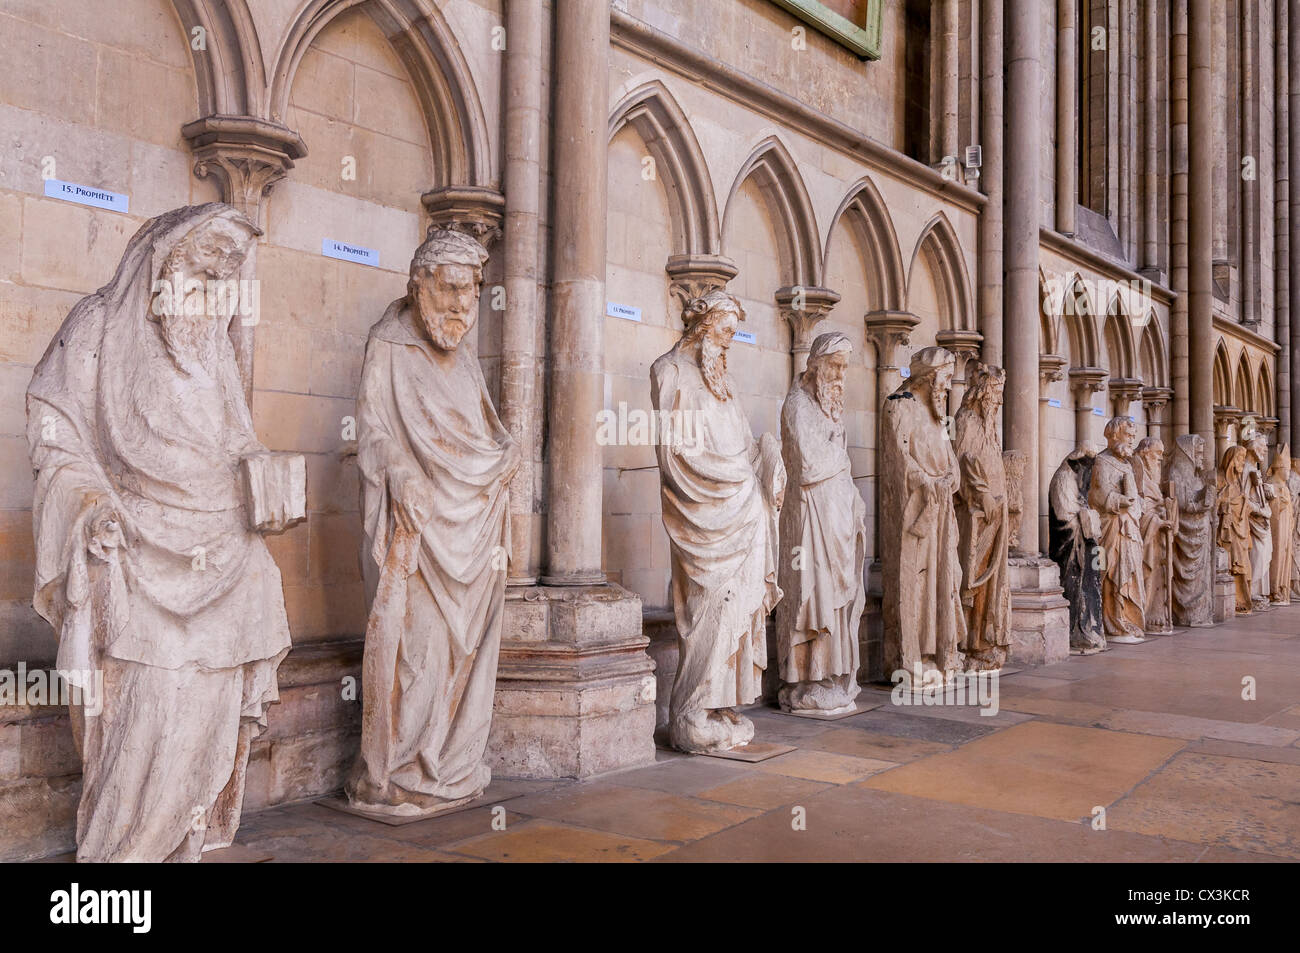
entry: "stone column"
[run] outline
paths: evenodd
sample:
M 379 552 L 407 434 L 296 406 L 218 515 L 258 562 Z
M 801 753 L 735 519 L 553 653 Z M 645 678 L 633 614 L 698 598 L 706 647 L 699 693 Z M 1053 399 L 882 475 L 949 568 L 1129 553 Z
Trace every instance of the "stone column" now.
M 507 307 L 502 316 L 501 419 L 521 450 L 521 464 L 510 486 L 511 532 L 511 562 L 508 585 L 535 584 L 539 573 L 540 548 L 534 546 L 534 527 L 540 528 L 533 503 L 541 492 L 534 424 L 541 381 L 537 359 L 541 208 L 541 141 L 543 70 L 544 6 L 529 0 L 507 0 L 505 13 L 507 38 L 504 75 L 504 182 L 505 194 L 504 277 Z
M 827 288 L 794 286 L 781 288 L 774 294 L 781 314 L 789 323 L 792 331 L 792 378 L 796 379 L 806 369 L 809 350 L 816 335 L 816 327 L 840 299 L 840 294 Z
M 1039 364 L 1040 379 L 1039 406 L 1039 456 L 1037 462 L 1039 474 L 1039 493 L 1036 511 L 1040 527 L 1040 539 L 1048 539 L 1048 517 L 1050 481 L 1060 461 L 1052 461 L 1048 455 L 1046 437 L 1051 407 L 1050 386 L 1064 379 L 1067 361 L 1064 357 L 1057 355 L 1042 355 Z
M 1000 366 L 1004 364 L 1003 349 L 1003 184 L 1003 93 L 1004 87 L 1003 0 L 982 0 L 979 5 L 980 27 L 980 134 L 982 142 L 982 167 L 979 181 L 988 200 L 978 217 L 978 301 L 979 329 L 983 337 L 982 352 L 987 362 Z
M 1292 403 L 1291 330 L 1289 275 L 1289 192 L 1290 114 L 1288 105 L 1290 85 L 1288 63 L 1290 42 L 1287 4 L 1279 1 L 1274 6 L 1275 21 L 1274 38 L 1274 111 L 1273 122 L 1275 177 L 1274 200 L 1274 279 L 1274 321 L 1277 341 L 1280 347 L 1277 364 L 1276 399 L 1282 435 L 1291 442 L 1293 432 Z
M 243 116 L 209 116 L 184 125 L 181 131 L 194 153 L 194 174 L 200 178 L 214 176 L 221 186 L 223 201 L 233 206 L 260 227 L 264 227 L 263 216 L 264 201 L 275 184 L 287 174 L 297 160 L 307 155 L 307 148 L 298 134 L 277 123 Z M 254 329 L 261 316 L 253 315 L 232 321 L 230 330 L 246 398 L 251 407 L 254 376 Z M 246 280 L 256 276 L 257 247 L 254 243 L 241 269 L 240 279 Z
M 1153 386 L 1143 388 L 1140 395 L 1147 421 L 1147 436 L 1159 438 L 1168 450 L 1175 439 L 1172 429 L 1165 420 L 1168 405 L 1173 393 L 1172 388 Z
M 1237 443 L 1236 431 L 1244 413 L 1239 408 L 1223 405 L 1216 405 L 1213 410 L 1214 432 L 1214 439 L 1213 444 L 1215 456 L 1212 462 L 1216 469 L 1227 448 Z
M 1157 277 L 1160 273 L 1158 200 L 1160 193 L 1160 157 L 1159 146 L 1162 131 L 1158 124 L 1160 115 L 1159 82 L 1164 56 L 1160 43 L 1159 21 L 1161 16 L 1168 15 L 1161 4 L 1148 0 L 1143 6 L 1144 121 L 1143 126 L 1143 244 L 1142 261 L 1144 274 Z
M 1077 172 L 1078 168 L 1078 135 L 1077 22 L 1078 16 L 1076 0 L 1057 0 L 1056 123 L 1056 231 L 1073 236 L 1076 229 L 1075 221 L 1078 198 Z
M 1255 164 L 1255 175 L 1249 178 L 1237 176 L 1240 187 L 1240 240 L 1239 271 L 1241 295 L 1239 307 L 1242 323 L 1257 331 L 1260 323 L 1259 280 L 1259 259 L 1260 209 L 1259 169 L 1261 162 L 1259 151 L 1259 119 L 1257 45 L 1258 7 L 1250 0 L 1243 0 L 1239 7 L 1240 68 L 1240 101 L 1237 105 L 1239 109 L 1240 155 L 1252 157 Z
M 604 400 L 603 340 L 605 303 L 609 13 L 605 4 L 565 3 L 555 6 L 553 161 L 550 166 L 554 190 L 553 221 L 548 450 L 547 562 L 543 582 L 555 585 L 588 585 L 602 583 L 602 451 L 596 440 L 595 422 Z
M 931 156 L 936 163 L 950 156 L 959 163 L 955 170 L 960 182 L 961 170 L 959 151 L 959 36 L 959 0 L 931 0 L 931 72 L 933 112 L 931 122 L 933 150 L 938 154 Z
M 1005 166 L 1005 264 L 1006 282 L 1003 343 L 1006 378 L 1004 413 L 1004 446 L 1024 452 L 1028 461 L 1038 460 L 1038 410 L 1037 406 L 1040 320 L 1039 277 L 1040 152 L 1042 147 L 1040 47 L 1041 43 L 1041 4 L 1035 0 L 1017 0 L 1007 5 L 1006 88 L 1006 129 L 1013 130 Z M 1021 545 L 1026 552 L 1040 552 L 1038 521 L 1029 511 L 1022 516 Z M 1026 466 L 1022 492 L 1025 501 L 1037 500 L 1039 476 L 1035 467 Z
M 1286 129 L 1288 152 L 1288 173 L 1294 168 L 1295 174 L 1288 174 L 1289 223 L 1300 225 L 1300 0 L 1287 0 L 1287 106 Z M 1288 247 L 1288 313 L 1289 331 L 1288 350 L 1279 355 L 1279 361 L 1285 361 L 1289 367 L 1291 422 L 1291 439 L 1293 448 L 1300 447 L 1300 240 L 1292 240 Z
M 1142 387 L 1142 382 L 1136 379 L 1128 378 L 1113 378 L 1108 381 L 1108 393 L 1111 403 L 1112 416 L 1131 416 L 1131 404 L 1140 398 Z
M 982 338 L 978 331 L 955 329 L 941 331 L 936 334 L 936 343 L 953 353 L 956 358 L 952 386 L 949 396 L 949 414 L 954 417 L 960 407 L 969 378 L 968 369 L 971 361 L 981 359 L 981 348 Z
M 1107 374 L 1103 369 L 1092 367 L 1078 367 L 1069 369 L 1070 388 L 1074 399 L 1075 419 L 1075 447 L 1081 447 L 1087 442 L 1093 442 L 1093 428 L 1091 424 L 1093 413 L 1092 394 L 1104 391 L 1106 387 Z
M 1208 446 L 1214 442 L 1213 391 L 1213 362 L 1214 348 L 1212 275 L 1213 207 L 1213 149 L 1217 134 L 1212 127 L 1213 105 L 1213 85 L 1211 71 L 1211 49 L 1215 40 L 1212 24 L 1213 12 L 1210 0 L 1188 0 L 1188 182 L 1188 350 L 1189 432 L 1200 434 Z
M 1170 366 L 1173 391 L 1172 424 L 1175 433 L 1186 433 L 1189 429 L 1190 398 L 1188 386 L 1188 151 L 1187 0 L 1173 0 L 1170 18 L 1170 153 L 1170 285 L 1177 294 L 1170 308 Z
M 656 687 L 639 597 L 605 581 L 602 566 L 602 449 L 596 441 L 596 418 L 604 403 L 604 319 L 609 6 L 591 3 L 562 3 L 553 6 L 554 64 L 548 87 L 555 91 L 551 171 L 553 207 L 547 456 L 548 484 L 545 586 L 510 586 L 506 598 L 506 631 L 502 644 L 488 760 L 501 775 L 536 778 L 582 777 L 653 762 Z M 508 46 L 530 40 L 512 32 Z

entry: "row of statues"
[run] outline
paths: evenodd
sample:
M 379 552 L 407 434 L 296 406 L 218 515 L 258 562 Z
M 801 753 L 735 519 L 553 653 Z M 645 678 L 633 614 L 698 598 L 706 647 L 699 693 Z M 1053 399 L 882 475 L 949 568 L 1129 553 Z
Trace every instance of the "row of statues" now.
M 291 647 L 280 574 L 263 539 L 306 517 L 305 459 L 268 450 L 256 439 L 229 327 L 239 301 L 231 289 L 261 231 L 231 206 L 215 203 L 174 210 L 147 222 L 131 240 L 112 281 L 73 307 L 35 370 L 27 395 L 29 453 L 34 471 L 35 607 L 58 633 L 58 669 L 79 689 L 102 677 L 97 704 L 74 700 L 70 717 L 85 776 L 76 823 L 79 861 L 191 861 L 234 840 L 251 744 L 277 695 L 277 668 Z M 487 249 L 456 229 L 432 228 L 412 259 L 407 289 L 369 332 L 356 411 L 364 576 L 371 601 L 363 656 L 361 749 L 344 788 L 354 810 L 398 817 L 431 816 L 477 799 L 492 777 L 486 761 L 505 604 L 511 482 L 521 455 L 497 415 L 473 350 L 461 345 L 475 326 Z M 766 621 L 775 609 L 781 707 L 795 713 L 851 712 L 858 694 L 859 628 L 866 598 L 867 508 L 854 480 L 843 416 L 851 341 L 838 331 L 817 336 L 782 406 L 779 435 L 754 437 L 726 364 L 744 310 L 733 295 L 713 289 L 685 303 L 681 339 L 650 367 L 651 401 L 695 438 L 656 444 L 680 655 L 669 708 L 669 741 L 683 752 L 720 752 L 750 743 L 755 727 L 738 709 L 759 699 L 767 663 Z M 1052 554 L 1061 563 L 1071 607 L 1071 645 L 1084 653 L 1176 624 L 1209 624 L 1214 539 L 1226 550 L 1241 611 L 1300 592 L 1295 560 L 1297 476 L 1284 453 L 1263 476 L 1264 442 L 1255 434 L 1225 455 L 1217 488 L 1205 478 L 1200 437 L 1182 437 L 1164 485 L 1159 441 L 1134 442 L 1133 421 L 1119 417 L 1107 426 L 1108 450 L 1072 452 L 1051 483 Z M 931 346 L 912 355 L 908 375 L 879 409 L 879 509 L 886 669 L 928 684 L 1003 666 L 1012 634 L 1008 557 L 1015 549 L 1024 456 L 1001 451 L 997 430 L 1005 373 L 972 360 L 960 410 L 947 417 L 955 355 Z
M 1126 644 L 1144 641 L 1146 634 L 1169 633 L 1175 625 L 1197 627 L 1215 624 L 1213 601 L 1217 547 L 1226 553 L 1226 571 L 1233 581 L 1236 613 L 1251 613 L 1300 598 L 1295 501 L 1300 498 L 1300 463 L 1284 444 L 1265 473 L 1268 450 L 1264 435 L 1250 424 L 1243 428 L 1240 445 L 1227 448 L 1215 478 L 1205 465 L 1205 440 L 1197 434 L 1181 435 L 1168 462 L 1162 441 L 1152 436 L 1137 442 L 1133 419 L 1126 416 L 1111 419 L 1104 430 L 1108 448 L 1099 453 L 1086 444 L 1066 456 L 1049 485 L 1050 554 L 1061 567 L 1062 582 L 1070 606 L 1071 650 L 1080 655 L 1103 651 L 1109 643 Z
M 753 738 L 753 723 L 736 710 L 760 697 L 766 661 L 766 620 L 774 606 L 780 679 L 779 703 L 787 712 L 851 712 L 858 694 L 859 627 L 865 602 L 866 506 L 855 484 L 842 417 L 850 341 L 839 331 L 818 335 L 782 406 L 780 442 L 770 433 L 755 440 L 727 369 L 728 350 L 745 313 L 736 297 L 716 289 L 685 304 L 682 337 L 651 369 L 652 402 L 657 413 L 693 417 L 697 444 L 662 442 L 657 446 L 663 521 L 670 540 L 673 605 L 679 640 L 679 661 L 669 707 L 669 738 L 676 749 L 700 754 L 743 746 Z M 916 351 L 906 378 L 881 409 L 880 506 L 886 667 L 918 682 L 949 682 L 963 671 L 999 670 L 1005 661 L 1011 630 L 1008 556 L 1012 543 L 1012 514 L 1019 514 L 1018 477 L 1024 459 L 1003 455 L 997 433 L 1005 376 L 1001 369 L 972 362 L 968 388 L 954 422 L 946 416 L 956 357 L 941 347 Z

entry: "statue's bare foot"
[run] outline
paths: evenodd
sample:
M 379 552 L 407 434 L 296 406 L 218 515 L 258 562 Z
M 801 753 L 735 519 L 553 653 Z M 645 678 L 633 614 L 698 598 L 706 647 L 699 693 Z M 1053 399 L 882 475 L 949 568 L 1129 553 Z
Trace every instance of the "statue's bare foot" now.
M 670 726 L 670 740 L 674 748 L 685 753 L 704 753 L 729 750 L 748 741 L 734 741 L 738 727 L 728 718 L 724 717 L 717 711 L 699 709 L 673 717 Z M 752 738 L 753 729 L 750 723 L 748 736 Z
M 778 699 L 783 711 L 810 711 L 826 713 L 843 711 L 852 708 L 861 689 L 852 674 L 815 681 L 808 681 L 785 685 L 781 688 Z

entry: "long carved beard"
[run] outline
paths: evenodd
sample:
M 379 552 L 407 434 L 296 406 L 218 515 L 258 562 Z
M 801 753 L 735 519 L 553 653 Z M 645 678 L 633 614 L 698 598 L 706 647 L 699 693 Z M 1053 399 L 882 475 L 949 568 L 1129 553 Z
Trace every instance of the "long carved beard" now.
M 947 393 L 936 386 L 932 385 L 929 390 L 927 401 L 933 414 L 937 418 L 942 418 L 946 414 Z
M 700 363 L 702 375 L 709 390 L 719 401 L 726 401 L 732 398 L 733 392 L 727 369 L 727 348 L 716 344 L 705 337 L 700 342 Z
M 815 387 L 817 403 L 825 414 L 833 421 L 837 423 L 841 420 L 844 408 L 844 390 L 842 381 L 824 378 L 818 375 Z
M 431 341 L 439 348 L 446 351 L 456 350 L 468 330 L 464 321 L 459 319 L 429 319 L 421 310 L 420 319 Z
M 192 373 L 197 367 L 209 371 L 215 366 L 216 344 L 214 334 L 220 323 L 212 316 L 207 314 L 185 314 L 183 307 L 180 313 L 163 316 L 160 320 L 160 328 L 164 343 L 173 362 L 181 369 Z

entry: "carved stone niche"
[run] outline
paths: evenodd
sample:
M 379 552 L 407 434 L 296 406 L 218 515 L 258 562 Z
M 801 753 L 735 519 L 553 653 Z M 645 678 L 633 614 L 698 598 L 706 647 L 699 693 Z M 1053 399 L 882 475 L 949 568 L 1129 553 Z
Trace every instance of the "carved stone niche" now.
M 665 267 L 669 280 L 669 292 L 682 308 L 688 302 L 712 290 L 725 288 L 728 282 L 738 274 L 738 267 L 733 260 L 721 255 L 706 254 L 702 255 L 681 254 L 670 256 Z
M 489 249 L 501 235 L 504 219 L 505 199 L 502 193 L 491 188 L 470 186 L 447 186 L 422 194 L 422 203 L 430 218 L 429 232 L 435 229 L 452 229 L 470 235 Z

